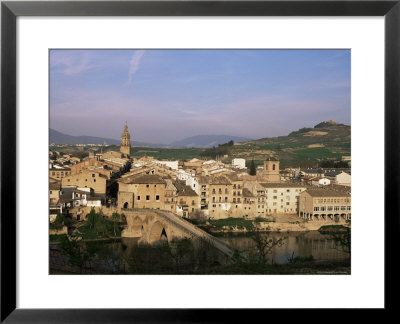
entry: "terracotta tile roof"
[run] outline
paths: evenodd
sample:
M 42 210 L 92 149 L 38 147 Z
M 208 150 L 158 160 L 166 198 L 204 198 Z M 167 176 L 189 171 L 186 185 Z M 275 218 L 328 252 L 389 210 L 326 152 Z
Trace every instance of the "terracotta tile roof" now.
M 166 184 L 166 181 L 161 177 L 157 175 L 149 175 L 145 174 L 147 175 L 141 175 L 135 176 L 135 175 L 120 179 L 119 180 L 118 182 L 120 182 L 128 184 Z
M 243 190 L 243 197 L 247 197 L 250 198 L 255 197 L 249 189 L 245 188 Z
M 265 188 L 305 188 L 305 185 L 300 183 L 286 182 L 281 182 L 279 183 L 259 183 Z
M 351 194 L 341 191 L 334 190 L 328 189 L 308 189 L 305 191 L 313 197 L 346 197 L 350 195 Z
M 196 192 L 190 187 L 179 181 L 175 181 L 174 184 L 174 185 L 177 189 L 177 195 L 180 196 L 198 196 Z
M 60 190 L 61 186 L 61 182 L 59 181 L 51 181 L 50 179 L 49 186 L 49 190 Z

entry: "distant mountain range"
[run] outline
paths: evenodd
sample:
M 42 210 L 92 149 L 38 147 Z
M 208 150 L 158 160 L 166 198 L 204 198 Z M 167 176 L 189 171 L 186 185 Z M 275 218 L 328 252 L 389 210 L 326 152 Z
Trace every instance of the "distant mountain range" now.
M 226 143 L 230 141 L 239 142 L 248 141 L 251 139 L 246 138 L 228 135 L 198 135 L 190 137 L 171 143 L 172 148 L 173 147 L 198 148 L 211 148 L 211 147 Z
M 83 136 L 74 136 L 65 134 L 50 128 L 49 141 L 50 143 L 61 144 L 72 144 L 70 145 L 79 144 L 103 144 L 105 141 L 109 145 L 120 145 L 121 141 L 114 139 L 81 135 Z M 155 146 L 159 147 L 159 145 L 157 144 L 146 143 L 144 142 L 131 141 L 131 145 L 136 146 L 149 146 L 151 147 Z
M 247 141 L 250 139 L 235 136 L 225 135 L 199 135 L 186 138 L 172 143 L 168 145 L 134 141 L 130 141 L 132 146 L 150 147 L 169 148 L 167 147 L 182 148 L 211 148 L 211 147 L 226 143 L 232 140 L 235 142 L 240 142 Z M 120 140 L 114 139 L 81 135 L 83 136 L 74 136 L 65 134 L 50 128 L 50 135 L 49 142 L 57 144 L 102 144 L 105 142 L 109 145 L 120 145 Z

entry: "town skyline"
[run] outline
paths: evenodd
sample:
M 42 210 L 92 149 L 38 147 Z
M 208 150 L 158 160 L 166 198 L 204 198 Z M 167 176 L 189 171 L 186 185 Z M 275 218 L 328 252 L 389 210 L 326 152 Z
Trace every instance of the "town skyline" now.
M 285 135 L 303 127 L 312 127 L 322 121 L 334 119 L 339 123 L 350 125 L 350 50 L 145 50 L 51 50 L 50 55 L 50 127 L 62 133 L 118 139 L 120 135 L 117 131 L 126 120 L 134 141 L 165 144 L 196 135 L 227 135 L 255 139 Z

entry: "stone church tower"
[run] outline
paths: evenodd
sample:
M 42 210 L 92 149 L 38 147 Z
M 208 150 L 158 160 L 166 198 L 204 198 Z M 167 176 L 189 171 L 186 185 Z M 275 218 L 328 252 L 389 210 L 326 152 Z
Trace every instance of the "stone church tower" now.
M 280 182 L 279 165 L 279 161 L 278 159 L 274 157 L 268 156 L 266 160 L 264 161 L 263 180 L 267 181 L 268 182 Z
M 122 132 L 121 139 L 121 144 L 120 151 L 124 157 L 129 157 L 130 153 L 130 147 L 131 149 L 130 140 L 130 135 L 128 131 L 128 127 L 127 124 L 125 124 L 123 134 Z

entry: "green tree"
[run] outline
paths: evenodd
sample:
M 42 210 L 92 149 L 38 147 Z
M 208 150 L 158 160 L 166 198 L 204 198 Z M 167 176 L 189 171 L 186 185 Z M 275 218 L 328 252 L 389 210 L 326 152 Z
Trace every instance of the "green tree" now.
M 70 264 L 79 267 L 81 273 L 86 264 L 91 261 L 94 257 L 98 249 L 96 245 L 91 245 L 86 248 L 83 244 L 78 242 L 76 238 L 69 239 L 66 235 L 60 242 L 61 247 L 63 251 L 69 258 Z
M 270 236 L 263 235 L 263 236 L 259 233 L 254 233 L 252 237 L 253 241 L 255 242 L 256 248 L 256 254 L 257 262 L 261 264 L 265 264 L 267 261 L 267 256 L 272 253 L 273 248 L 277 246 L 278 247 L 282 246 L 285 242 L 284 242 L 286 238 L 278 238 L 280 239 L 272 238 L 268 237 Z
M 111 218 L 113 222 L 113 226 L 114 238 L 116 235 L 116 222 L 121 220 L 121 215 L 117 213 L 112 213 L 112 214 Z
M 249 170 L 249 174 L 252 175 L 256 175 L 256 167 L 253 159 L 250 164 Z

